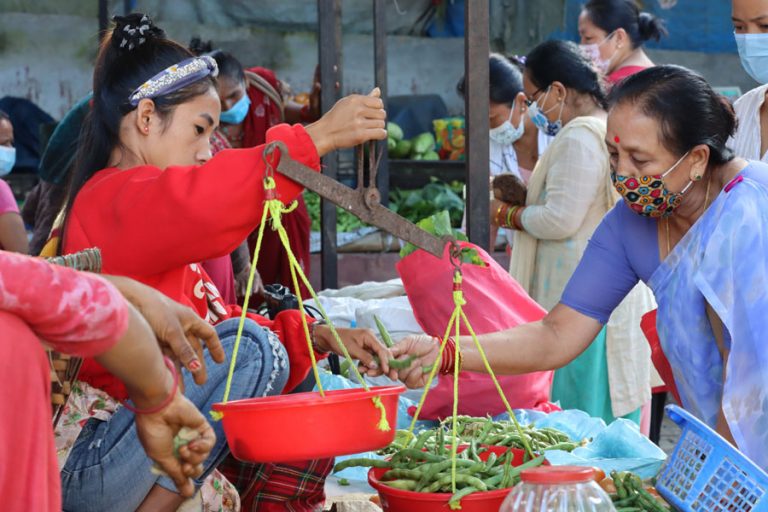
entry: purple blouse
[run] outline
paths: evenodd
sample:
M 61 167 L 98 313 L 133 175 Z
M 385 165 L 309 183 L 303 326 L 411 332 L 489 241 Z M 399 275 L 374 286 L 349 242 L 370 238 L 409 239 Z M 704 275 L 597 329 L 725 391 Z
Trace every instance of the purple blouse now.
M 647 282 L 660 264 L 658 234 L 658 220 L 637 215 L 620 200 L 605 217 L 592 236 L 581 260 L 564 291 L 560 302 L 569 307 L 604 324 L 608 321 L 612 312 L 639 281 Z M 768 185 L 768 164 L 751 160 L 740 175 Z

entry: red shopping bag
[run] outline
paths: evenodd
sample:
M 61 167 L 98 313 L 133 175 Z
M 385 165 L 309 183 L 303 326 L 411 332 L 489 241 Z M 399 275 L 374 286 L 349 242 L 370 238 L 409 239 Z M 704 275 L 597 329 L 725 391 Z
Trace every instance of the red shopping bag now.
M 671 367 L 661 347 L 656 325 L 657 315 L 657 309 L 644 314 L 641 320 L 641 328 L 645 335 L 649 343 L 651 350 L 651 358 L 655 368 L 666 385 L 668 391 L 672 392 L 678 404 L 682 404 L 676 385 Z
M 462 265 L 464 295 L 466 302 L 463 309 L 476 334 L 495 332 L 541 319 L 547 314 L 502 267 L 482 249 L 472 244 L 461 242 L 461 246 L 475 248 L 487 266 L 468 264 Z M 434 336 L 443 336 L 455 306 L 452 295 L 454 267 L 450 260 L 447 246 L 442 260 L 420 249 L 405 257 L 396 265 L 416 319 L 426 334 Z M 497 376 L 507 399 L 513 408 L 537 409 L 548 412 L 559 408 L 549 403 L 553 372 L 548 371 L 514 376 Z M 477 416 L 493 415 L 505 412 L 505 407 L 489 375 L 471 372 L 460 372 L 458 414 Z M 451 416 L 453 399 L 453 378 L 440 378 L 438 385 L 429 392 L 420 419 L 439 419 Z M 469 334 L 462 325 L 462 335 Z

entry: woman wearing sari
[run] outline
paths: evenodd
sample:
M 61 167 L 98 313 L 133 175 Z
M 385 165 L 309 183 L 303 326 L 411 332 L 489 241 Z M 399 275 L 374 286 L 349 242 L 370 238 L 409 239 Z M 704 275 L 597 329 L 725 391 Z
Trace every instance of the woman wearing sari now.
M 664 352 L 669 360 L 684 407 L 713 428 L 764 469 L 768 469 L 768 411 L 768 353 L 763 339 L 768 328 L 768 243 L 764 227 L 768 222 L 768 165 L 736 158 L 726 144 L 737 123 L 732 108 L 695 72 L 676 66 L 655 66 L 626 79 L 612 93 L 606 138 L 614 184 L 625 201 L 615 206 L 599 226 L 559 302 L 542 321 L 480 337 L 493 368 L 500 373 L 520 373 L 562 367 L 586 349 L 619 302 L 641 280 L 651 287 L 659 306 L 657 328 Z M 399 376 L 415 387 L 424 379 L 418 375 L 421 366 L 436 359 L 436 340 L 412 337 L 394 348 L 393 354 L 414 353 L 423 356 Z M 465 370 L 482 371 L 483 365 L 471 341 L 462 339 L 460 356 Z

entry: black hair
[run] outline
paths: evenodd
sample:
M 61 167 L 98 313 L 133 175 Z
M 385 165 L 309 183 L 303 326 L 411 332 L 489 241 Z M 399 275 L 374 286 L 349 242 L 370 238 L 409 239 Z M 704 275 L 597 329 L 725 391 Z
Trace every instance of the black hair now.
M 641 46 L 647 41 L 652 39 L 657 41 L 668 34 L 664 21 L 648 12 L 641 11 L 633 0 L 590 0 L 584 5 L 583 9 L 594 25 L 609 34 L 620 28 L 626 31 L 631 40 L 633 49 Z
M 122 17 L 114 16 L 114 28 L 102 40 L 94 69 L 92 106 L 86 117 L 82 128 L 73 172 L 70 179 L 66 214 L 70 210 L 79 191 L 94 174 L 108 165 L 111 151 L 120 145 L 119 132 L 122 118 L 135 109 L 128 100 L 132 92 L 146 81 L 165 69 L 193 56 L 186 48 L 167 38 L 163 30 L 153 24 L 149 17 L 139 12 Z M 157 113 L 164 122 L 170 120 L 175 107 L 209 91 L 215 84 L 210 76 L 171 93 L 153 98 Z
M 719 165 L 729 162 L 734 158 L 734 152 L 725 145 L 735 131 L 737 123 L 735 112 L 727 99 L 715 92 L 701 75 L 684 67 L 673 65 L 663 65 L 649 68 L 627 78 L 614 87 L 609 97 L 610 107 L 625 103 L 633 104 L 649 117 L 656 120 L 660 127 L 659 137 L 665 147 L 674 154 L 681 156 L 697 145 L 706 144 L 710 149 L 710 162 Z
M 189 47 L 190 51 L 196 55 L 208 55 L 216 60 L 219 72 L 219 77 L 226 77 L 234 81 L 241 82 L 245 82 L 244 68 L 237 58 L 231 54 L 220 49 L 214 49 L 212 41 L 204 41 L 199 37 L 194 37 L 191 41 Z
M 0 120 L 6 120 L 10 122 L 11 122 L 10 116 L 4 111 L 2 110 L 0 110 Z
M 562 83 L 565 87 L 591 96 L 598 105 L 604 108 L 606 107 L 606 100 L 605 93 L 601 79 L 590 60 L 582 53 L 577 45 L 569 41 L 557 40 L 550 40 L 537 45 L 525 58 L 525 68 L 532 83 L 540 90 L 545 90 L 555 81 Z
M 491 102 L 511 106 L 519 93 L 523 91 L 523 82 L 522 69 L 518 61 L 509 59 L 498 53 L 491 53 L 489 59 L 489 97 Z M 465 79 L 463 75 L 457 86 L 457 92 L 464 98 L 466 90 Z

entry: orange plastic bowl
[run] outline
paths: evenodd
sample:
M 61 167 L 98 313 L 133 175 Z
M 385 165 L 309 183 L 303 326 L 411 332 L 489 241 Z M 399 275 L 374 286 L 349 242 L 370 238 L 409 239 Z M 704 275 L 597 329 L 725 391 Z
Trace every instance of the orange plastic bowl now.
M 232 454 L 239 460 L 251 462 L 287 462 L 323 458 L 364 452 L 383 448 L 392 442 L 396 431 L 398 398 L 406 389 L 402 386 L 384 386 L 365 389 L 352 389 L 328 391 L 323 398 L 318 392 L 302 393 L 247 399 L 213 405 L 214 410 L 223 413 L 223 428 Z M 377 396 L 381 398 L 391 430 L 381 431 L 377 429 L 380 418 L 380 411 L 373 403 L 372 398 Z

